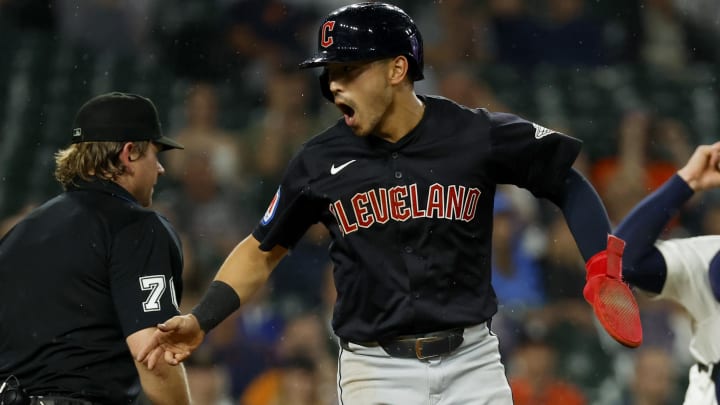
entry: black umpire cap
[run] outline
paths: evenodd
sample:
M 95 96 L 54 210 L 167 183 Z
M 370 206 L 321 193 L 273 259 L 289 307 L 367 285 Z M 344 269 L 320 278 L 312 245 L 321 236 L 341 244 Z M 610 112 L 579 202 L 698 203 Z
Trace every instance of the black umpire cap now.
M 71 143 L 107 141 L 114 142 L 149 141 L 161 145 L 163 150 L 170 149 L 185 149 L 182 145 L 163 135 L 156 107 L 150 99 L 134 94 L 118 92 L 112 92 L 94 97 L 81 106 L 74 120 Z

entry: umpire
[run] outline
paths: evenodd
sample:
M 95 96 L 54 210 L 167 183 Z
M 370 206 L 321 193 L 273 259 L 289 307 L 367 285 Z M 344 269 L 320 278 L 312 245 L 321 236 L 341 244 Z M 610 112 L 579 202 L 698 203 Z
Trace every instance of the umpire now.
M 183 260 L 179 238 L 167 220 L 150 209 L 154 185 L 164 169 L 158 160 L 158 152 L 183 146 L 163 136 L 156 108 L 149 99 L 137 95 L 114 92 L 93 98 L 83 105 L 75 117 L 70 146 L 56 153 L 55 177 L 64 188 L 64 192 L 35 209 L 0 240 L 0 404 L 43 404 L 47 405 L 124 404 L 137 402 L 141 391 L 155 404 L 189 404 L 189 393 L 184 368 L 166 366 L 151 371 L 133 358 L 155 329 L 155 325 L 176 314 L 182 288 L 181 275 Z

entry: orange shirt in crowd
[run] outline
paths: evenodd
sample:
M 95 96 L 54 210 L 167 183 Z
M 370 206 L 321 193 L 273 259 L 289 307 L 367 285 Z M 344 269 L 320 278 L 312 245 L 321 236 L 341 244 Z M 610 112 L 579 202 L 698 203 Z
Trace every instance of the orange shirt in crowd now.
M 534 392 L 529 382 L 523 379 L 511 379 L 510 384 L 515 405 L 555 405 L 559 404 L 568 405 L 585 405 L 587 402 L 583 394 L 575 387 L 567 383 L 559 381 L 555 381 L 544 387 L 543 392 Z

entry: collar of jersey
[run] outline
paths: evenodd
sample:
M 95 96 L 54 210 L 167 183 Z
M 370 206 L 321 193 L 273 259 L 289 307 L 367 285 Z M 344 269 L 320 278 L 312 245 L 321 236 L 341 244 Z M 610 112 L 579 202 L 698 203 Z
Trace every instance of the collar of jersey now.
M 381 148 L 390 151 L 396 151 L 401 149 L 417 138 L 419 133 L 421 133 L 426 125 L 431 108 L 430 104 L 427 97 L 418 94 L 418 98 L 425 104 L 425 110 L 421 119 L 415 127 L 397 142 L 393 143 L 385 140 L 376 136 L 371 136 L 367 137 L 368 141 L 375 147 Z
M 72 183 L 68 187 L 68 191 L 77 191 L 84 190 L 97 191 L 112 195 L 112 196 L 129 202 L 136 205 L 139 205 L 138 201 L 125 189 L 116 183 L 111 181 L 97 178 L 91 181 L 85 180 L 81 178 L 75 178 Z

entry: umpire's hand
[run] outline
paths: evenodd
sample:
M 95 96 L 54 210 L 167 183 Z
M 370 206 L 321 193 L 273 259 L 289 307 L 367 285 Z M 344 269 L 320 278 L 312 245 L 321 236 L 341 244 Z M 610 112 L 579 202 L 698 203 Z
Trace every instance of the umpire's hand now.
M 152 370 L 162 355 L 168 364 L 172 365 L 176 365 L 185 360 L 203 341 L 205 334 L 194 315 L 188 314 L 173 317 L 165 322 L 157 326 L 158 330 L 153 335 L 150 341 L 138 354 L 136 360 L 146 364 L 148 369 Z

